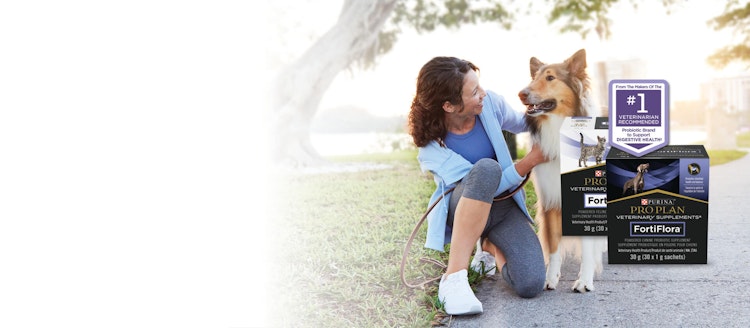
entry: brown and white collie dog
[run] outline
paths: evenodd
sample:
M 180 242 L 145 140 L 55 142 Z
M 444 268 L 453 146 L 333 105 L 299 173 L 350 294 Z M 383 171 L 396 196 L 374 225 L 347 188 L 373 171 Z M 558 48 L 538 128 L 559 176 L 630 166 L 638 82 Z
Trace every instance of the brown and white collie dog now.
M 519 97 L 527 108 L 526 119 L 529 126 L 531 141 L 539 145 L 549 161 L 535 167 L 532 172 L 534 185 L 538 198 L 536 220 L 539 225 L 538 235 L 544 251 L 547 268 L 545 289 L 555 289 L 559 281 L 563 256 L 568 251 L 573 251 L 582 258 L 579 275 L 572 287 L 577 292 L 594 291 L 594 273 L 600 271 L 602 266 L 602 254 L 606 249 L 606 237 L 567 237 L 563 244 L 562 229 L 560 163 L 559 153 L 560 141 L 560 128 L 565 117 L 584 116 L 595 113 L 591 103 L 589 78 L 586 72 L 586 50 L 581 49 L 562 63 L 544 64 L 533 56 L 530 61 L 531 83 L 519 93 Z

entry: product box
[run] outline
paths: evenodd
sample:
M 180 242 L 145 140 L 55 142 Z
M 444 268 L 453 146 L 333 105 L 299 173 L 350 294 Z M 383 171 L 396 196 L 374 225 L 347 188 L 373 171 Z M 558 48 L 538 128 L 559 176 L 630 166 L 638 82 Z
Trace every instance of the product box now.
M 637 157 L 613 147 L 607 157 L 606 168 L 607 172 L 608 254 L 610 264 L 705 264 L 707 260 L 708 201 L 709 191 L 709 157 L 704 147 L 700 145 L 689 145 L 685 146 L 669 145 L 640 157 Z
M 605 160 L 610 147 L 607 141 L 608 131 L 608 117 L 567 117 L 561 127 L 560 144 L 561 192 L 562 214 L 562 235 L 607 235 L 607 182 Z

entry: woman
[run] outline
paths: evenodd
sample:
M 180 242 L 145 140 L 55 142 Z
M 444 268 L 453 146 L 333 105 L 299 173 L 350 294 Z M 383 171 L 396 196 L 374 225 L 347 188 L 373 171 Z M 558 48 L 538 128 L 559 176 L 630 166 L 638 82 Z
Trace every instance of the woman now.
M 447 190 L 455 186 L 455 190 L 445 196 L 429 215 L 426 247 L 443 252 L 446 243 L 451 243 L 447 269 L 440 282 L 438 296 L 444 304 L 447 313 L 453 315 L 482 313 L 482 306 L 468 285 L 467 268 L 475 244 L 480 237 L 484 239 L 482 246 L 492 254 L 505 279 L 521 297 L 534 297 L 544 289 L 545 267 L 541 246 L 531 225 L 533 221 L 527 212 L 524 193 L 520 191 L 507 200 L 493 202 L 493 198 L 508 193 L 518 186 L 534 166 L 546 161 L 540 149 L 533 147 L 525 157 L 514 164 L 502 134 L 502 130 L 518 133 L 527 130 L 523 114 L 513 110 L 504 98 L 492 92 L 485 92 L 479 84 L 478 67 L 467 61 L 452 57 L 435 57 L 421 68 L 417 81 L 417 89 L 409 116 L 410 133 L 419 149 L 418 160 L 423 171 L 432 172 L 437 187 L 430 201 L 430 205 Z

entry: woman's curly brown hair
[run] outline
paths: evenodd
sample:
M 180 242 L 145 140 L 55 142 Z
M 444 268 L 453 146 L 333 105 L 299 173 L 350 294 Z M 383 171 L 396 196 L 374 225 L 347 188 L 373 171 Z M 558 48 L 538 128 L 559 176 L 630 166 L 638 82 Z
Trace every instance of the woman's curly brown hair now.
M 435 140 L 444 147 L 444 140 L 447 134 L 445 123 L 445 113 L 442 105 L 447 101 L 454 105 L 463 106 L 462 95 L 464 76 L 470 70 L 479 71 L 478 67 L 468 61 L 453 57 L 435 57 L 422 67 L 417 78 L 417 87 L 409 115 L 409 132 L 414 142 L 417 147 L 425 147 L 431 140 Z

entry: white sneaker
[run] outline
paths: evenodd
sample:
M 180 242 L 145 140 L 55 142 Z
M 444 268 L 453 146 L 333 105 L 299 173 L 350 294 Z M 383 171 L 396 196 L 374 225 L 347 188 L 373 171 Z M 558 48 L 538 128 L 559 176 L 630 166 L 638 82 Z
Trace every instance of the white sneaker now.
M 450 315 L 458 315 L 477 314 L 483 312 L 482 304 L 475 296 L 468 282 L 467 271 L 468 270 L 464 269 L 449 275 L 443 275 L 439 285 L 438 296 L 439 300 L 443 302 L 446 313 Z
M 490 253 L 486 251 L 482 251 L 481 253 L 475 255 L 471 262 L 470 266 L 473 270 L 482 274 L 482 270 L 486 271 L 486 275 L 494 275 L 496 272 L 496 264 L 494 256 Z

